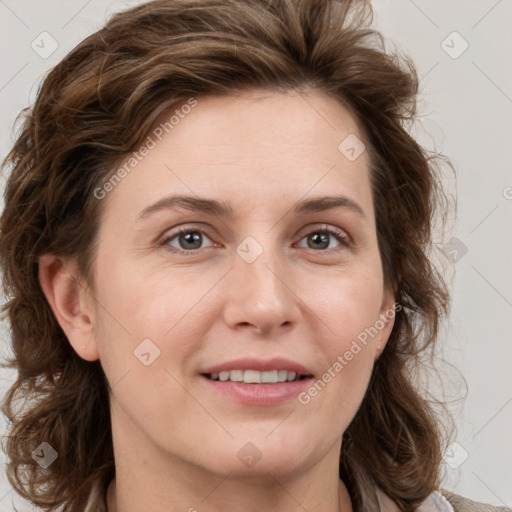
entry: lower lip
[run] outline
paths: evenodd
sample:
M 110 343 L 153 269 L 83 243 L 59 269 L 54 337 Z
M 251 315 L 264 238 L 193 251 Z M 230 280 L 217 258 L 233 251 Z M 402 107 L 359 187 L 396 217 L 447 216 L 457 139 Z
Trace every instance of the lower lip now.
M 311 383 L 313 379 L 310 377 L 295 381 L 272 384 L 251 384 L 240 382 L 213 380 L 201 375 L 201 377 L 207 385 L 216 392 L 247 405 L 271 406 L 280 404 L 293 399 L 297 399 L 299 394 L 305 390 Z

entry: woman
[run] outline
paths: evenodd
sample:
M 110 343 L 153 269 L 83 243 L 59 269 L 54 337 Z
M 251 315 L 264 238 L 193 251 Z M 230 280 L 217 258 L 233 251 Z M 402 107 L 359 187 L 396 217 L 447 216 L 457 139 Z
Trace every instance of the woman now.
M 404 122 L 414 117 L 417 80 L 413 64 L 384 54 L 378 34 L 368 28 L 371 10 L 364 2 L 157 0 L 114 16 L 105 27 L 82 42 L 47 76 L 6 164 L 13 166 L 6 189 L 0 252 L 14 354 L 11 364 L 20 374 L 3 403 L 12 428 L 6 446 L 9 480 L 18 493 L 45 510 L 120 512 L 186 510 L 371 511 L 500 510 L 463 499 L 439 487 L 441 457 L 446 440 L 433 408 L 412 383 L 420 355 L 434 346 L 441 318 L 448 310 L 448 295 L 442 279 L 428 259 L 432 218 L 442 199 L 434 160 L 405 132 Z M 19 411 L 13 408 L 18 394 L 34 400 Z

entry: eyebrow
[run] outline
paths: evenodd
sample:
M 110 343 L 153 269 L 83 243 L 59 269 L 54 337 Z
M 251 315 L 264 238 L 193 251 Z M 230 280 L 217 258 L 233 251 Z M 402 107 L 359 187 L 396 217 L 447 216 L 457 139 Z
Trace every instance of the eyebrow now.
M 142 210 L 138 217 L 139 220 L 146 218 L 157 211 L 174 207 L 180 207 L 191 211 L 207 213 L 222 217 L 228 217 L 233 215 L 234 211 L 230 204 L 224 201 L 219 201 L 211 199 L 194 196 L 178 195 L 173 195 L 161 199 Z M 294 205 L 293 209 L 294 213 L 303 214 L 318 212 L 340 207 L 348 209 L 356 213 L 366 220 L 368 220 L 362 208 L 350 198 L 343 196 L 325 196 L 301 201 Z

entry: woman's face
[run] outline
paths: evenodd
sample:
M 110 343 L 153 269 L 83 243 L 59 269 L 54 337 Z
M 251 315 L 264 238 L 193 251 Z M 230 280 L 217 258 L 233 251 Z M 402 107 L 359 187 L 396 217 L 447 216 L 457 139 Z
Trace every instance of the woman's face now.
M 200 97 L 169 124 L 156 126 L 145 149 L 140 150 L 105 195 L 94 270 L 94 299 L 88 304 L 94 335 L 86 351 L 97 352 L 112 389 L 111 400 L 114 444 L 126 462 L 163 469 L 169 463 L 220 474 L 298 473 L 321 464 L 338 464 L 341 436 L 355 414 L 366 391 L 379 344 L 382 350 L 391 329 L 393 298 L 385 293 L 377 239 L 368 166 L 369 156 L 361 145 L 362 136 L 352 116 L 338 102 L 319 93 L 305 95 L 258 92 L 236 97 Z M 169 121 L 170 112 L 156 123 Z

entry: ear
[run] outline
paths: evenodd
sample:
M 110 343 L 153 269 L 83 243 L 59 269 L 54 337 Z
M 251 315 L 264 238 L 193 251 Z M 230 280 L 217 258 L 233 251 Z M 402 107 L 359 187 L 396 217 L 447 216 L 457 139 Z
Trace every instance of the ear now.
M 375 360 L 379 357 L 385 347 L 393 329 L 396 312 L 400 310 L 400 305 L 396 303 L 394 294 L 389 290 L 385 292 L 379 313 L 379 333 L 377 337 L 377 342 Z
M 80 282 L 74 264 L 67 262 L 52 254 L 43 254 L 39 260 L 39 282 L 54 314 L 60 326 L 77 354 L 85 360 L 92 361 L 99 359 L 93 321 L 94 317 L 94 301 L 87 291 Z

